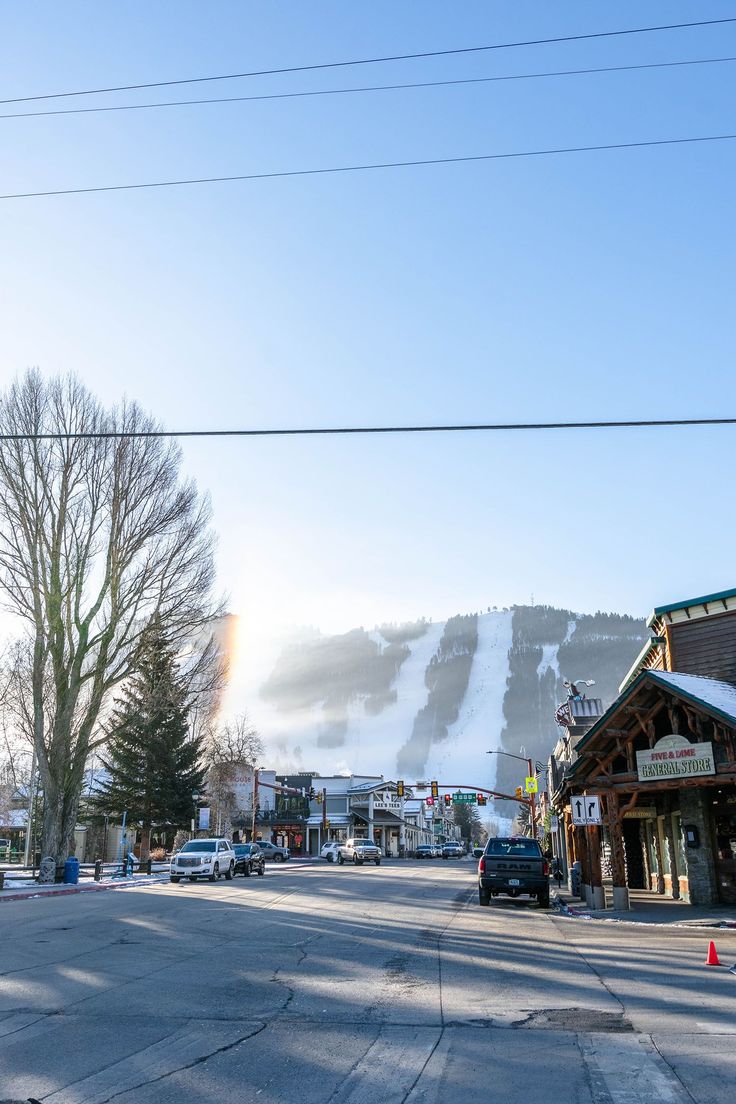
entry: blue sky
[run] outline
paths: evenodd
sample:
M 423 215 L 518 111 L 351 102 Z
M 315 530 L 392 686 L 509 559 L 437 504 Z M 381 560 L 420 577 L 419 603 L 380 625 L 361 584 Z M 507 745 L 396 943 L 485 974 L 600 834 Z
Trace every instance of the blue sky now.
M 13 201 L 0 204 L 0 374 L 4 383 L 31 364 L 51 372 L 74 370 L 108 402 L 129 393 L 172 428 L 734 415 L 734 142 L 702 145 L 175 189 Z M 734 585 L 733 429 L 197 443 L 184 446 L 186 467 L 213 496 L 222 586 L 251 634 L 292 621 L 334 628 L 536 600 L 578 608 L 647 612 L 654 604 Z M 4 192 L 734 132 L 735 63 L 321 98 L 2 121 Z M 395 3 L 41 3 L 3 8 L 3 97 L 729 16 L 729 3 Z M 454 78 L 736 55 L 736 25 L 97 97 L 107 104 Z

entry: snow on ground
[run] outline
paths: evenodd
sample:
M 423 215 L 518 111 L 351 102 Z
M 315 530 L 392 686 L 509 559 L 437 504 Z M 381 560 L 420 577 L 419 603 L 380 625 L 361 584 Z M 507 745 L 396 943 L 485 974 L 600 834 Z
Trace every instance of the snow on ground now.
M 446 741 L 434 747 L 426 776 L 443 781 L 492 788 L 496 773 L 495 757 L 485 755 L 488 750 L 500 747 L 500 738 L 504 725 L 503 704 L 509 672 L 509 654 L 512 644 L 512 611 L 479 615 L 478 620 L 478 643 L 467 689 L 457 722 L 451 727 Z
M 397 700 L 374 716 L 366 714 L 362 700 L 349 706 L 346 748 L 340 749 L 348 759 L 354 772 L 382 773 L 389 778 L 394 777 L 396 770 L 396 757 L 399 749 L 411 735 L 416 714 L 427 702 L 429 692 L 425 682 L 425 674 L 433 655 L 437 652 L 444 629 L 444 623 L 429 624 L 423 637 L 407 642 L 411 653 L 404 661 L 392 689 L 396 691 Z

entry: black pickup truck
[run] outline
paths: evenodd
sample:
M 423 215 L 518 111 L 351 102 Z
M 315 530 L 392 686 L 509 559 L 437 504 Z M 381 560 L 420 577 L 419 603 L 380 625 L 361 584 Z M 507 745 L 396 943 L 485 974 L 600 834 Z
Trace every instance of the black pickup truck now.
M 527 837 L 499 837 L 489 839 L 484 852 L 479 861 L 478 872 L 479 905 L 489 906 L 491 898 L 503 893 L 513 897 L 525 894 L 536 897 L 540 907 L 548 908 L 550 903 L 549 866 L 537 841 Z

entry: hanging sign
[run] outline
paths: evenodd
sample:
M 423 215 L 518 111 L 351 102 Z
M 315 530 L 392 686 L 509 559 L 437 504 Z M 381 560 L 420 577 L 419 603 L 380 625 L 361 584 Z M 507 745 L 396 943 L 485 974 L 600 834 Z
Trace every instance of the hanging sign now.
M 210 807 L 199 807 L 198 812 L 199 830 L 203 831 L 209 829 L 210 825 Z
M 673 733 L 662 738 L 650 749 L 636 752 L 637 772 L 639 781 L 711 775 L 715 775 L 715 764 L 711 742 L 691 744 L 685 737 Z

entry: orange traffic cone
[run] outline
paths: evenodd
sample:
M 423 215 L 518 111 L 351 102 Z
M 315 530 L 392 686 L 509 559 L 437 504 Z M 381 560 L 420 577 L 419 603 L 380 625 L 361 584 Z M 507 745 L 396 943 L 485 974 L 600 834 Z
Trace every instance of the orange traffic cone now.
M 717 954 L 714 941 L 710 940 L 709 944 L 707 956 L 705 961 L 705 965 L 710 966 L 722 966 Z

